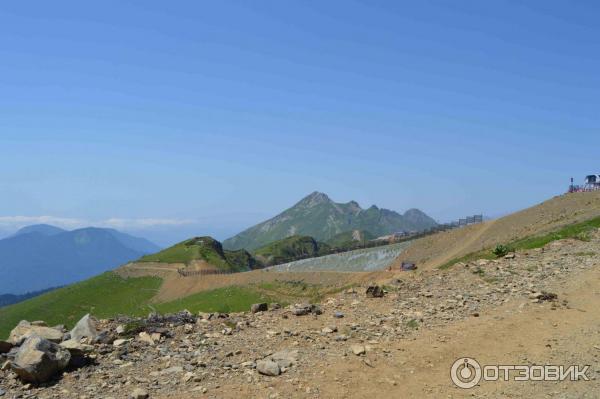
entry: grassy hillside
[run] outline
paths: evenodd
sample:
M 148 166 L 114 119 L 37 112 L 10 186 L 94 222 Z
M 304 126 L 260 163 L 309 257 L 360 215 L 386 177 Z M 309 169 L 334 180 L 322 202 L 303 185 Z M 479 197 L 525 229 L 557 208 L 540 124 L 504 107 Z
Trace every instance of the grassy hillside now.
M 266 245 L 254 251 L 254 256 L 265 265 L 272 265 L 289 262 L 295 260 L 320 256 L 330 252 L 330 247 L 323 243 L 317 242 L 314 238 L 307 236 L 291 236 Z
M 330 246 L 336 248 L 347 248 L 355 246 L 358 244 L 364 244 L 369 241 L 376 238 L 373 234 L 365 230 L 353 230 L 349 231 L 343 232 L 335 236 L 326 242 Z
M 112 272 L 107 272 L 88 280 L 55 290 L 45 294 L 11 306 L 0 308 L 0 339 L 6 337 L 12 328 L 21 320 L 44 320 L 50 325 L 64 324 L 71 328 L 85 313 L 91 313 L 100 318 L 114 316 L 119 314 L 138 315 L 146 315 L 151 309 L 148 305 L 151 298 L 155 295 L 161 284 L 161 279 L 156 277 L 145 277 L 124 279 Z
M 318 284 L 309 284 L 302 281 L 279 281 L 241 286 L 231 286 L 204 291 L 174 301 L 159 303 L 151 302 L 163 282 L 157 277 L 122 278 L 113 272 L 107 272 L 89 280 L 56 290 L 18 304 L 0 308 L 0 339 L 5 339 L 11 330 L 22 320 L 44 320 L 50 325 L 64 324 L 70 329 L 85 313 L 90 313 L 99 318 L 109 318 L 119 315 L 144 316 L 151 312 L 172 313 L 186 309 L 192 312 L 232 312 L 247 311 L 254 302 L 277 302 L 284 304 L 309 300 L 318 300 L 326 293 L 338 292 L 346 287 L 331 288 Z
M 275 301 L 274 297 L 250 287 L 231 286 L 197 293 L 181 299 L 156 305 L 157 312 L 166 313 L 173 313 L 185 309 L 195 313 L 200 311 L 205 312 L 220 312 L 224 313 L 248 311 L 253 303 L 266 302 Z
M 142 257 L 139 262 L 181 263 L 188 264 L 195 260 L 203 260 L 221 270 L 242 271 L 246 271 L 260 267 L 260 265 L 249 253 L 244 250 L 234 251 L 224 251 L 220 242 L 210 237 L 196 237 L 177 244 L 159 252 Z

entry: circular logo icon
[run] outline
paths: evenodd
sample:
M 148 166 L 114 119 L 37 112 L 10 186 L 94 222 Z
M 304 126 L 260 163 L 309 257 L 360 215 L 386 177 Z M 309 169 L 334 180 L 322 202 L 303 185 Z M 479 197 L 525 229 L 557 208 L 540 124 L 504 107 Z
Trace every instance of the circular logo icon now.
M 459 358 L 453 364 L 451 370 L 451 378 L 453 383 L 457 386 L 464 389 L 472 388 L 478 384 L 482 377 L 482 370 L 480 365 L 474 358 Z

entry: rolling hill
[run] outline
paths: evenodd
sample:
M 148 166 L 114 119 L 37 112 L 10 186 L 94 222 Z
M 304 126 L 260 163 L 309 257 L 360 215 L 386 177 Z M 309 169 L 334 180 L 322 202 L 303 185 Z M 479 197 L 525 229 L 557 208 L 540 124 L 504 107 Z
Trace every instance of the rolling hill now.
M 220 242 L 211 237 L 205 236 L 203 237 L 196 237 L 184 241 L 154 254 L 144 256 L 137 261 L 137 263 L 149 263 L 182 264 L 195 270 L 204 269 L 213 269 L 227 271 L 247 271 L 262 267 L 260 263 L 256 261 L 254 257 L 245 250 L 230 251 L 224 250 Z
M 34 225 L 22 229 L 12 236 L 0 240 L 0 268 L 2 275 L 0 282 L 0 294 L 21 294 L 69 284 L 98 274 L 149 253 L 158 250 L 157 246 L 146 240 L 131 236 L 111 229 L 89 228 L 67 231 L 49 225 Z
M 313 238 L 308 236 L 291 236 L 266 245 L 254 251 L 253 253 L 257 260 L 267 266 L 274 265 L 300 259 L 320 256 L 330 252 L 330 247 L 326 244 L 317 241 Z
M 254 250 L 269 243 L 294 235 L 311 236 L 316 240 L 325 242 L 338 234 L 353 230 L 365 230 L 376 236 L 380 236 L 399 231 L 419 231 L 435 226 L 436 222 L 420 210 L 412 209 L 402 214 L 386 209 L 380 209 L 374 205 L 364 210 L 354 200 L 344 204 L 334 202 L 324 193 L 314 192 L 296 204 L 275 217 L 250 228 L 224 241 L 223 244 L 226 249 L 241 249 Z

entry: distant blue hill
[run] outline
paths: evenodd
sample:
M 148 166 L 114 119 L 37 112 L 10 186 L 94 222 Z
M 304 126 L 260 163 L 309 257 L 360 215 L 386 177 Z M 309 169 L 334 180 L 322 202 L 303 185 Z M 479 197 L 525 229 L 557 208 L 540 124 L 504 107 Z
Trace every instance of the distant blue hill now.
M 0 240 L 0 294 L 21 294 L 69 284 L 92 276 L 114 268 L 145 255 L 159 251 L 160 247 L 143 238 L 136 237 L 111 229 L 89 227 L 70 231 L 47 225 L 26 226 L 11 237 Z

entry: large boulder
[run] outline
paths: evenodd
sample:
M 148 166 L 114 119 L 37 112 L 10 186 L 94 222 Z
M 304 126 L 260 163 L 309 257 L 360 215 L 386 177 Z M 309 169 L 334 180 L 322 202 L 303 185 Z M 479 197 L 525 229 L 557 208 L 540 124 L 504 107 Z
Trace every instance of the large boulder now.
M 89 338 L 90 342 L 96 339 L 98 335 L 96 328 L 96 323 L 94 319 L 89 315 L 91 314 L 86 314 L 75 326 L 70 332 L 71 340 L 80 341 L 84 338 Z
M 26 339 L 19 349 L 11 366 L 13 370 L 23 381 L 37 384 L 45 382 L 49 380 L 55 375 L 65 369 L 69 363 L 71 358 L 70 352 L 57 344 L 38 336 L 33 335 Z
M 63 339 L 64 333 L 58 329 L 48 327 L 39 323 L 31 323 L 25 320 L 23 320 L 12 330 L 9 336 L 8 342 L 14 345 L 19 345 L 28 338 L 34 335 L 55 343 L 60 343 Z

